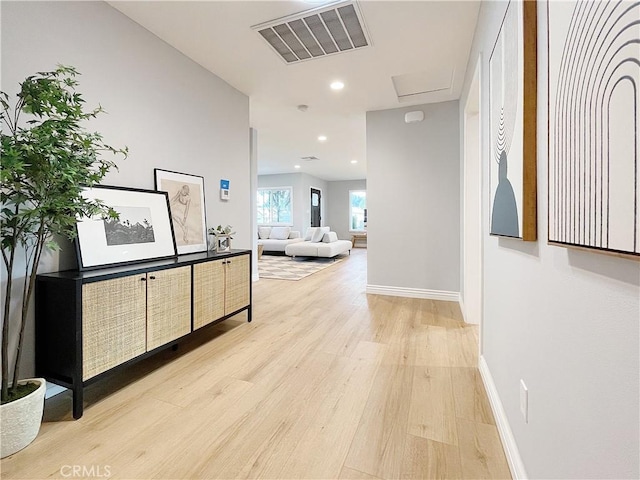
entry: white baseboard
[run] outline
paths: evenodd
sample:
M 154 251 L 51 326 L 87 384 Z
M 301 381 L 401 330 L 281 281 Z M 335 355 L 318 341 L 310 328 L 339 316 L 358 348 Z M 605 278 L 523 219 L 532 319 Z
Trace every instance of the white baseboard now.
M 463 320 L 468 323 L 467 320 L 465 306 L 464 302 L 463 297 L 462 295 L 459 295 L 459 299 L 458 301 L 460 308 Z
M 255 282 L 259 280 L 259 274 L 252 274 L 252 281 Z
M 514 437 L 504 409 L 487 363 L 483 355 L 479 357 L 479 370 L 486 390 L 502 443 L 505 449 L 505 453 L 512 476 L 515 479 L 526 480 L 528 477 Z
M 394 296 L 437 300 L 450 301 L 459 301 L 460 294 L 457 292 L 410 288 L 375 285 L 368 284 L 366 288 L 366 293 L 371 294 Z

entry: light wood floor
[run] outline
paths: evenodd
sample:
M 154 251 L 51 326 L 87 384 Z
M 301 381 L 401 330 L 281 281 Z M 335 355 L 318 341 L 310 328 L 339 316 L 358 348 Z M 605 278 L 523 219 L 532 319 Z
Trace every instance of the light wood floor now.
M 125 479 L 170 478 L 370 479 L 483 478 L 511 478 L 492 415 L 477 369 L 477 328 L 463 323 L 456 303 L 366 295 L 366 250 L 357 249 L 344 261 L 298 282 L 263 279 L 254 284 L 254 321 L 248 325 L 243 314 L 210 329 L 200 339 L 181 345 L 177 352 L 166 351 L 86 389 L 84 418 L 72 421 L 70 394 L 64 393 L 47 401 L 41 433 L 30 447 L 2 461 L 2 478 L 69 478 L 74 465 L 96 476 Z

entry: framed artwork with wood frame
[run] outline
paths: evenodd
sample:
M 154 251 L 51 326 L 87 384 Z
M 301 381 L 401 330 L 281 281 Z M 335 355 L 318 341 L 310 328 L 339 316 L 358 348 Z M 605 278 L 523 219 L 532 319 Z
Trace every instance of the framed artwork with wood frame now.
M 490 235 L 518 238 L 527 241 L 535 241 L 537 237 L 537 146 L 536 142 L 537 104 L 537 2 L 533 0 L 517 1 L 513 0 L 508 3 L 500 29 L 489 59 L 490 91 L 490 167 L 489 171 L 490 185 Z
M 599 252 L 640 260 L 640 163 L 638 158 L 640 121 L 640 3 L 619 1 L 584 2 L 584 1 L 547 2 L 547 12 L 549 65 L 548 82 L 549 153 L 548 158 L 548 240 L 550 244 Z
M 168 192 L 171 215 L 174 227 L 178 254 L 186 254 L 207 251 L 207 237 L 205 203 L 204 178 L 200 176 L 154 168 L 155 184 L 155 190 Z

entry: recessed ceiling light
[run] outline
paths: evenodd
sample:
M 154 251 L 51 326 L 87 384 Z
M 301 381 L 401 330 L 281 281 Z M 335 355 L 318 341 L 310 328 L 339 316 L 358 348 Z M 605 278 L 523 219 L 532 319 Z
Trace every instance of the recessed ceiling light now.
M 323 142 L 327 140 L 327 137 L 325 135 L 321 135 L 319 136 L 318 137 L 318 141 Z
M 302 167 L 299 165 L 294 165 L 295 170 L 296 169 L 300 169 Z
M 358 160 L 351 160 L 350 163 L 353 164 L 357 164 L 358 162 Z
M 342 90 L 344 87 L 344 83 L 340 81 L 335 81 L 330 84 L 331 89 L 336 90 Z

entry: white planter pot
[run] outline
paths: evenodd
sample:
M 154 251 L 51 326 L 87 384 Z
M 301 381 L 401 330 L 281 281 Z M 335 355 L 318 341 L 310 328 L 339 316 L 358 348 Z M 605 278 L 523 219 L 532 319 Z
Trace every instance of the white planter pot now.
M 20 399 L 0 406 L 1 444 L 1 459 L 15 453 L 29 445 L 36 437 L 39 431 L 42 419 L 44 406 L 44 400 L 46 389 L 46 381 L 41 378 L 36 378 L 32 379 L 26 379 L 18 382 L 22 384 L 29 382 L 41 384 L 34 392 Z

